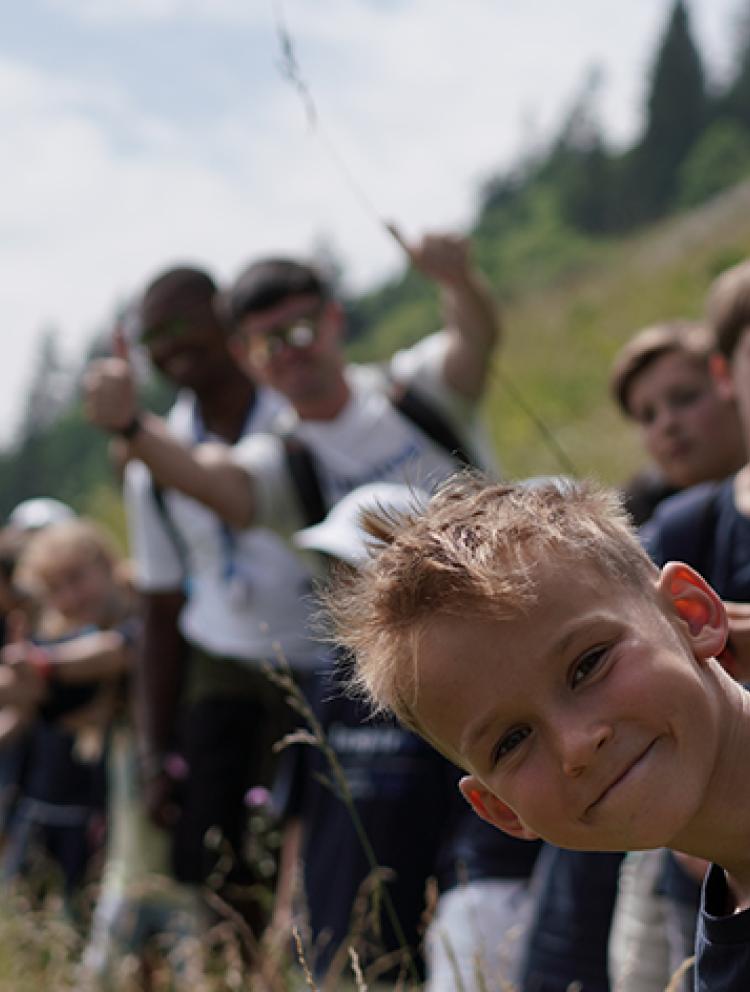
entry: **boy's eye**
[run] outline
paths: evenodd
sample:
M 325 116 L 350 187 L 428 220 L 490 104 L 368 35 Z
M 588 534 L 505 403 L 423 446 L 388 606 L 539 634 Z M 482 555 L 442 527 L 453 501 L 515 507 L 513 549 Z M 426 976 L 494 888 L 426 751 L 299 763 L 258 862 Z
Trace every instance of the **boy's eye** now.
M 573 688 L 577 687 L 581 683 L 599 666 L 606 653 L 607 648 L 602 647 L 586 652 L 578 661 L 573 668 L 570 681 Z
M 652 406 L 647 406 L 639 410 L 635 410 L 633 413 L 634 419 L 643 426 L 648 426 L 653 423 L 656 418 L 656 409 Z
M 686 387 L 682 389 L 673 391 L 667 398 L 668 402 L 672 409 L 679 409 L 688 407 L 699 400 L 702 395 L 702 391 L 696 388 L 690 388 Z
M 527 738 L 531 732 L 529 727 L 519 727 L 513 729 L 499 740 L 492 753 L 492 762 L 493 766 L 496 764 L 521 744 L 523 740 Z

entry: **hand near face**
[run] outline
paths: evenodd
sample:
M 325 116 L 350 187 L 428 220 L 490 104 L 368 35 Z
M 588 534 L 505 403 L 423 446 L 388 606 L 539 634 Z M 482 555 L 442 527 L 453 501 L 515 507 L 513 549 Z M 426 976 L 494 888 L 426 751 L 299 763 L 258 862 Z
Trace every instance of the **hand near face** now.
M 90 364 L 84 376 L 83 384 L 85 413 L 91 423 L 105 430 L 116 431 L 128 425 L 133 419 L 137 411 L 137 404 L 135 380 L 129 362 L 121 357 L 99 359 Z
M 45 682 L 37 667 L 30 661 L 29 654 L 35 648 L 27 642 L 21 642 L 5 646 L 0 653 L 0 706 L 9 706 L 34 707 L 43 700 L 46 694 Z
M 36 717 L 38 706 L 46 695 L 46 686 L 42 677 L 36 668 L 27 660 L 26 651 L 29 642 L 6 645 L 0 653 L 0 746 L 16 738 L 30 726 Z
M 35 706 L 7 705 L 0 708 L 0 747 L 15 740 L 31 727 L 36 717 L 37 711 Z

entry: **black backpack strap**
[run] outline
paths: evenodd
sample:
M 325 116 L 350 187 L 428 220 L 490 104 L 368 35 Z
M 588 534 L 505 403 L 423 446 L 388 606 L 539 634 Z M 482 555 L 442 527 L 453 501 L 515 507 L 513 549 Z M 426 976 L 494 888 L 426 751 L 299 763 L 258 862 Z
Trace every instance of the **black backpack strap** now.
M 326 517 L 327 507 L 323 497 L 318 473 L 313 456 L 308 448 L 301 440 L 289 433 L 283 433 L 281 437 L 284 449 L 288 470 L 291 476 L 306 526 L 311 526 L 320 522 Z
M 424 433 L 427 437 L 457 460 L 464 467 L 479 467 L 477 461 L 468 451 L 465 445 L 446 418 L 422 395 L 412 386 L 394 381 L 391 385 L 388 396 L 394 408 Z
M 476 459 L 470 455 L 465 446 L 445 417 L 412 386 L 394 381 L 386 394 L 394 409 L 420 430 L 432 441 L 451 455 L 461 465 L 467 467 L 479 467 Z M 320 522 L 325 518 L 328 509 L 322 493 L 319 476 L 314 457 L 307 446 L 290 432 L 281 432 L 279 436 L 283 442 L 288 471 L 292 479 L 306 526 L 311 526 Z

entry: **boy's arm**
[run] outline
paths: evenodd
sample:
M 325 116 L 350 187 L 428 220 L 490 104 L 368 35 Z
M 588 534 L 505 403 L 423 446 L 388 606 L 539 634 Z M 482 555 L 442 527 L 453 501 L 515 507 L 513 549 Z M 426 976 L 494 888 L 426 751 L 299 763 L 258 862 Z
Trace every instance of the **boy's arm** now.
M 53 681 L 66 684 L 115 679 L 130 666 L 130 651 L 123 635 L 115 630 L 88 633 L 59 644 L 43 648 L 29 641 L 23 641 L 8 645 L 1 650 L 0 660 L 16 677 L 18 688 L 35 683 L 43 687 L 46 682 Z M 0 691 L 0 702 L 11 702 Z
M 116 630 L 107 630 L 83 635 L 45 650 L 49 656 L 52 677 L 62 683 L 70 684 L 93 681 L 108 681 L 116 679 L 130 667 L 132 658 L 130 647 L 121 633 Z
M 122 634 L 116 631 L 102 631 L 86 634 L 50 648 L 42 648 L 27 640 L 5 645 L 0 654 L 0 745 L 15 738 L 26 727 L 30 725 L 37 712 L 37 708 L 48 699 L 51 683 L 75 684 L 96 681 L 109 684 L 130 666 L 131 652 Z
M 121 358 L 109 358 L 91 362 L 84 378 L 85 406 L 88 419 L 97 426 L 127 438 L 128 456 L 144 461 L 160 485 L 177 489 L 207 506 L 231 526 L 244 529 L 253 523 L 255 505 L 251 476 L 232 461 L 226 448 L 220 445 L 204 445 L 194 448 L 187 447 L 174 438 L 160 418 L 138 409 L 134 379 L 128 362 Z
M 500 339 L 501 327 L 499 311 L 488 282 L 472 262 L 469 239 L 453 235 L 426 235 L 416 246 L 403 243 L 415 268 L 440 286 L 445 327 L 451 337 L 443 371 L 446 383 L 459 394 L 471 400 L 479 400 L 485 386 L 491 356 Z

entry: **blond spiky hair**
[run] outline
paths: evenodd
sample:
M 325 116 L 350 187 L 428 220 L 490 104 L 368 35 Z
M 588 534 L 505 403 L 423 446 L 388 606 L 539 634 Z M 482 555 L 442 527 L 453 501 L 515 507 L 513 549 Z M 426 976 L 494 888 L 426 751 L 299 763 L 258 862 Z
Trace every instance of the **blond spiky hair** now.
M 355 657 L 351 688 L 368 699 L 375 709 L 393 712 L 401 722 L 425 735 L 416 710 L 419 639 L 430 618 L 444 616 L 508 619 L 526 611 L 536 602 L 540 563 L 576 564 L 641 590 L 654 575 L 655 568 L 641 547 L 616 494 L 594 484 L 555 479 L 513 485 L 491 484 L 480 476 L 463 474 L 446 482 L 423 512 L 395 515 L 366 514 L 364 524 L 380 547 L 363 569 L 352 575 L 340 576 L 326 600 L 334 624 L 335 636 Z

